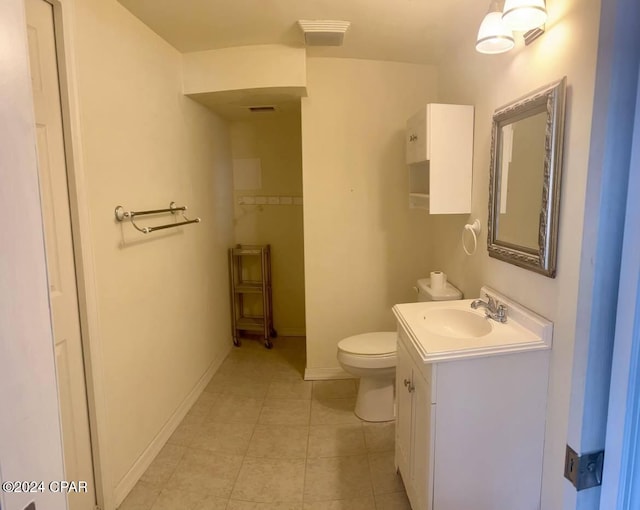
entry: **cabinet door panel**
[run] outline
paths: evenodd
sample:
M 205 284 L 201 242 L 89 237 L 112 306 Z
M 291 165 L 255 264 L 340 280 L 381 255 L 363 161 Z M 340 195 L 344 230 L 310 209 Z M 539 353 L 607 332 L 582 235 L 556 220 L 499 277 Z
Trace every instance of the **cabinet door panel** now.
M 433 450 L 431 428 L 433 414 L 435 410 L 435 404 L 430 404 L 430 385 L 419 374 L 414 373 L 413 383 L 414 387 L 413 397 L 414 401 L 413 414 L 414 429 L 412 455 L 411 463 L 412 480 L 419 503 L 419 509 L 431 510 L 432 494 L 432 483 L 433 473 L 430 467 L 432 463 L 431 458 Z
M 410 381 L 412 376 L 411 363 L 409 356 L 401 342 L 398 342 L 397 353 L 396 380 L 396 411 L 397 415 L 396 424 L 396 457 L 395 461 L 407 485 L 410 480 L 410 452 L 412 412 L 411 408 L 412 402 L 411 395 L 404 383 L 405 379 Z
M 410 164 L 427 161 L 427 156 L 426 152 L 427 148 L 426 115 L 426 108 L 423 108 L 407 121 L 406 142 L 406 163 Z
M 470 213 L 472 182 L 473 138 L 473 106 L 455 105 L 429 104 L 429 121 L 430 199 L 430 214 L 459 213 Z

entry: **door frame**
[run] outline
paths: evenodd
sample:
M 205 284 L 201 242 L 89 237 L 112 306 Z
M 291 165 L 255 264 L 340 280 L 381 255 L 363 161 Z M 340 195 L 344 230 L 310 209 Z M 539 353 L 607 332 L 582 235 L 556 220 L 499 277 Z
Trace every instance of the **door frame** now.
M 103 510 L 115 510 L 114 486 L 109 471 L 109 450 L 107 442 L 105 384 L 97 301 L 97 292 L 86 181 L 83 162 L 80 112 L 77 85 L 73 35 L 75 26 L 73 0 L 44 0 L 52 4 L 59 77 L 66 165 L 78 298 L 78 306 L 88 408 L 96 499 L 97 506 Z
M 609 449 L 613 423 L 609 417 L 613 398 L 619 398 L 616 392 L 623 391 L 626 400 L 628 379 L 623 386 L 616 382 L 614 351 L 617 347 L 620 315 L 631 313 L 619 299 L 620 293 L 630 277 L 621 266 L 624 260 L 630 219 L 627 198 L 633 165 L 631 158 L 634 132 L 635 101 L 638 87 L 638 72 L 640 64 L 640 32 L 636 29 L 640 6 L 636 0 L 602 0 L 600 10 L 598 51 L 584 220 L 576 333 L 572 379 L 572 387 L 567 444 L 580 454 Z M 618 477 L 625 474 L 612 469 L 615 449 L 605 451 L 605 466 L 602 485 L 578 492 L 569 482 L 565 481 L 565 508 L 579 510 L 614 509 L 613 503 L 605 503 L 604 493 L 618 487 Z
M 600 508 L 622 510 L 637 508 L 640 503 L 640 314 L 640 237 L 637 232 L 640 219 L 640 204 L 637 200 L 637 193 L 640 189 L 640 76 L 639 72 L 636 99 L 635 118 L 631 148 L 630 173 L 625 223 L 618 302 L 622 303 L 617 310 L 615 335 L 608 411 L 603 482 L 600 500 Z

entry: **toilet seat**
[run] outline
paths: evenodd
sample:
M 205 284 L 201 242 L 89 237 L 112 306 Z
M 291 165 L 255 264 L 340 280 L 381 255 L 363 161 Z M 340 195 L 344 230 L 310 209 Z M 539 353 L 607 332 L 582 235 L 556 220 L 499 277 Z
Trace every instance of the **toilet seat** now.
M 396 366 L 397 336 L 396 332 L 376 332 L 357 335 L 345 338 L 338 343 L 338 358 L 341 363 L 358 368 L 390 368 Z
M 375 356 L 382 355 L 395 354 L 397 350 L 397 332 L 374 332 L 356 335 L 342 339 L 338 344 L 338 349 L 350 354 L 366 356 L 371 355 Z

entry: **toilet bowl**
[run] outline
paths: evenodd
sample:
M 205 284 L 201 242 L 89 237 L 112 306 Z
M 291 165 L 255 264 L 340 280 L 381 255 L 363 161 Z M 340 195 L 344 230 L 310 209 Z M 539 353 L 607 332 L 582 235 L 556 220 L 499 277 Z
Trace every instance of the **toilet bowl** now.
M 355 414 L 364 421 L 377 422 L 393 420 L 395 416 L 394 407 L 394 388 L 396 357 L 397 332 L 374 332 L 347 337 L 339 342 L 337 358 L 340 364 L 345 371 L 360 378 L 355 410 Z
M 371 422 L 392 421 L 395 417 L 395 376 L 397 341 L 397 332 L 371 332 L 345 338 L 338 343 L 337 359 L 344 370 L 355 377 L 359 377 L 360 381 L 355 409 L 355 413 L 360 419 Z M 417 301 L 440 301 L 461 299 L 462 295 L 460 291 L 448 282 L 442 289 L 431 289 L 429 278 L 417 280 Z

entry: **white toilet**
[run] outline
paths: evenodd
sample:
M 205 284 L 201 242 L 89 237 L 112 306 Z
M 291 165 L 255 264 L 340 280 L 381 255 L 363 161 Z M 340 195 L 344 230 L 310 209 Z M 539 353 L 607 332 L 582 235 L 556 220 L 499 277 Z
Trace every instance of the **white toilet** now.
M 338 343 L 337 359 L 344 370 L 349 373 L 360 378 L 359 387 L 355 409 L 355 414 L 364 421 L 375 422 L 390 421 L 395 419 L 394 395 L 395 391 L 395 376 L 397 341 L 396 331 L 365 333 L 345 338 Z M 461 299 L 462 295 L 460 291 L 448 282 L 442 290 L 431 289 L 429 277 L 417 280 L 417 301 L 440 301 Z

